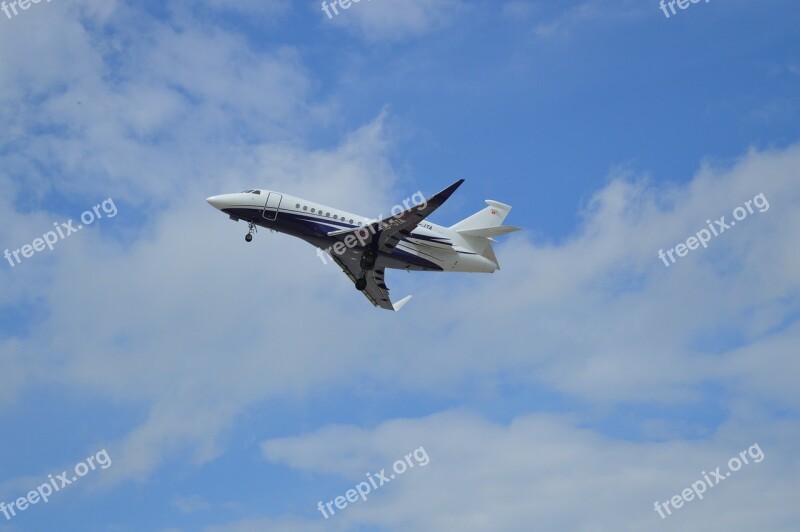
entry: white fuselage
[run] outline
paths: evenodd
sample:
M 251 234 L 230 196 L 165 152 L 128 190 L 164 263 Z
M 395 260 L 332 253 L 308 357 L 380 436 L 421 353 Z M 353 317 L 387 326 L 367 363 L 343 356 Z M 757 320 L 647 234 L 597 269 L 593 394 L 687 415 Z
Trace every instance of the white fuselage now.
M 209 203 L 235 220 L 244 220 L 250 223 L 300 238 L 323 250 L 328 250 L 340 241 L 328 234 L 333 232 L 370 225 L 376 220 L 287 194 L 266 190 L 253 190 L 241 193 L 225 194 L 208 198 Z M 392 252 L 381 252 L 381 264 L 387 268 L 434 271 L 481 272 L 491 273 L 497 269 L 496 263 L 474 250 L 466 238 L 454 230 L 424 220 L 409 234 L 404 236 Z

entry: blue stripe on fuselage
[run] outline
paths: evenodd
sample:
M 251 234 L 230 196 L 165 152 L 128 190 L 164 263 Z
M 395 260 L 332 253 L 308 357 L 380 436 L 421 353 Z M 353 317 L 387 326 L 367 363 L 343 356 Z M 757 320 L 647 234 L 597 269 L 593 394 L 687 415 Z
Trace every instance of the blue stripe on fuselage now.
M 357 228 L 358 225 L 350 224 L 341 220 L 333 220 L 327 217 L 322 218 L 305 213 L 297 213 L 280 209 L 275 220 L 268 220 L 263 217 L 264 208 L 256 208 L 249 205 L 224 209 L 223 212 L 235 218 L 253 222 L 260 226 L 300 238 L 316 246 L 320 239 L 329 242 L 331 246 L 340 241 L 327 235 L 333 231 Z M 441 267 L 430 261 L 396 247 L 389 255 L 398 260 L 404 261 L 428 269 L 442 271 Z M 453 245 L 446 240 L 440 242 L 441 238 L 416 234 L 412 232 L 409 238 L 424 240 L 440 244 Z M 403 237 L 402 241 L 409 245 L 415 245 Z

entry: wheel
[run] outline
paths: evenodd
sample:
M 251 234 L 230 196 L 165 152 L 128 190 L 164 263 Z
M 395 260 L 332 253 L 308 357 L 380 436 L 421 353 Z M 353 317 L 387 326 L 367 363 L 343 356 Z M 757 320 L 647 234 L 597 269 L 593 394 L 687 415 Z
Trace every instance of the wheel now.
M 361 278 L 356 281 L 355 286 L 357 290 L 362 291 L 366 289 L 367 284 L 367 280 L 365 278 Z
M 378 256 L 371 250 L 366 250 L 363 254 L 360 261 L 360 265 L 363 270 L 371 270 L 375 265 L 376 260 Z
M 254 239 L 253 238 L 252 234 L 247 234 L 245 237 L 246 242 L 250 242 Z

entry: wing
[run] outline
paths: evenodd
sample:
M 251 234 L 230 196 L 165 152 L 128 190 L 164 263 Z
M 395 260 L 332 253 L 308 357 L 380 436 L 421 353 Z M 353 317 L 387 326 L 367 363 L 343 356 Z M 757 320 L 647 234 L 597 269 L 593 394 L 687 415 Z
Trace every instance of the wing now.
M 350 248 L 356 240 L 361 247 L 373 247 L 378 253 L 383 252 L 391 253 L 401 239 L 409 235 L 418 225 L 422 221 L 442 205 L 465 180 L 461 179 L 433 196 L 425 202 L 392 216 L 365 226 L 331 232 L 328 236 L 335 237 Z
M 370 248 L 378 254 L 382 252 L 391 254 L 401 239 L 411 234 L 418 224 L 443 204 L 465 180 L 461 179 L 421 204 L 417 205 L 388 218 L 360 227 L 332 232 L 327 234 L 345 244 L 345 250 L 343 254 L 331 253 L 332 257 L 354 284 L 363 275 L 360 263 L 362 252 L 365 248 Z M 384 269 L 380 267 L 364 272 L 367 285 L 363 292 L 366 298 L 376 306 L 389 310 L 400 310 L 412 296 L 407 296 L 395 304 L 392 303 L 384 278 Z
M 394 305 L 390 300 L 389 290 L 385 283 L 384 277 L 385 273 L 383 267 L 365 272 L 365 278 L 368 284 L 362 292 L 369 301 L 374 305 L 384 309 L 398 311 L 411 299 L 410 295 L 404 298 Z M 348 252 L 341 256 L 331 255 L 333 259 L 350 279 L 354 284 L 361 274 L 360 263 L 360 255 L 352 250 L 348 250 Z

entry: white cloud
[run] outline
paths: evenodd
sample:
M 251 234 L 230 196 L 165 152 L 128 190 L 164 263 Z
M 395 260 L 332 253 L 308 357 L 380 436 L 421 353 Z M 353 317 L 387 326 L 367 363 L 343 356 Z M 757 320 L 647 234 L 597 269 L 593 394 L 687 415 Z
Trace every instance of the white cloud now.
M 206 195 L 265 181 L 254 169 L 267 165 L 282 187 L 292 188 L 292 175 L 303 194 L 339 204 L 349 192 L 361 191 L 361 206 L 376 200 L 375 182 L 386 188 L 393 181 L 380 119 L 354 134 L 333 153 L 266 147 L 231 171 L 228 179 L 213 190 L 197 186 L 173 201 L 173 208 L 148 221 L 148 229 L 125 249 L 107 239 L 113 225 L 139 213 L 123 210 L 101 230 L 74 235 L 54 255 L 47 287 L 39 285 L 36 260 L 2 272 L 1 283 L 35 287 L 49 312 L 32 337 L 18 338 L 12 350 L 41 353 L 34 361 L 4 355 L 29 386 L 55 379 L 88 394 L 149 408 L 148 417 L 112 453 L 117 458 L 108 478 L 146 477 L 166 455 L 182 452 L 200 464 L 219 455 L 218 438 L 230 430 L 242 409 L 270 397 L 299 397 L 321 386 L 344 387 L 366 378 L 385 388 L 451 394 L 468 381 L 478 386 L 473 393 L 492 395 L 497 378 L 609 406 L 626 402 L 680 404 L 703 399 L 706 382 L 718 383 L 734 398 L 776 402 L 796 412 L 795 384 L 800 371 L 789 347 L 797 344 L 797 327 L 783 324 L 797 308 L 798 270 L 791 239 L 798 229 L 796 172 L 800 164 L 800 149 L 749 153 L 731 168 L 703 168 L 689 186 L 656 191 L 642 181 L 612 180 L 590 203 L 581 228 L 563 244 L 532 244 L 522 235 L 499 247 L 502 271 L 488 276 L 390 276 L 390 286 L 413 286 L 417 297 L 401 314 L 379 313 L 367 304 L 336 267 L 321 265 L 308 244 L 262 231 L 252 246 L 243 244 L 244 225 L 230 222 L 202 202 Z M 670 247 L 761 191 L 770 199 L 770 210 L 751 217 L 667 270 L 655 254 L 660 247 Z M 389 323 L 392 330 L 414 330 L 419 350 L 387 346 L 384 332 Z M 710 338 L 731 330 L 739 331 L 742 339 L 734 347 L 704 347 Z M 22 227 L 31 227 L 24 215 L 15 214 Z
M 325 522 L 348 530 L 370 525 L 395 530 L 530 530 L 532 522 L 541 530 L 635 530 L 782 529 L 782 525 L 798 518 L 790 497 L 798 488 L 796 461 L 792 460 L 796 427 L 785 432 L 761 426 L 755 432 L 731 423 L 708 441 L 651 443 L 614 440 L 580 427 L 580 421 L 568 416 L 532 414 L 520 416 L 507 425 L 492 423 L 463 412 L 447 412 L 421 419 L 387 421 L 371 430 L 345 426 L 328 427 L 305 436 L 270 440 L 262 445 L 266 458 L 315 476 L 334 475 L 353 485 L 381 467 L 389 471 L 393 462 L 415 447 L 424 446 L 431 460 L 426 467 L 412 469 L 370 494 L 368 500 L 355 502 Z M 757 443 L 764 460 L 747 466 L 707 491 L 704 499 L 691 501 L 663 521 L 656 512 L 653 503 L 672 497 L 719 465 L 725 473 L 728 460 Z M 318 499 L 329 500 L 338 494 L 311 492 L 306 499 L 313 511 Z M 760 457 L 755 448 L 749 456 Z
M 620 405 L 689 404 L 708 398 L 707 383 L 724 390 L 747 429 L 733 435 L 717 434 L 713 444 L 628 444 L 583 430 L 573 420 L 523 414 L 509 427 L 453 413 L 419 421 L 387 423 L 375 431 L 331 427 L 305 438 L 268 443 L 269 456 L 301 469 L 361 479 L 359 468 L 423 444 L 432 456 L 425 482 L 411 476 L 342 520 L 405 526 L 473 526 L 540 522 L 544 528 L 591 527 L 623 514 L 645 530 L 653 523 L 652 496 L 669 496 L 694 479 L 696 469 L 722 463 L 738 446 L 763 437 L 768 459 L 753 474 L 774 473 L 773 485 L 747 471 L 719 497 L 681 515 L 701 513 L 706 527 L 724 506 L 723 522 L 751 523 L 746 500 L 769 510 L 776 521 L 793 510 L 785 498 L 798 471 L 768 465 L 792 462 L 786 442 L 796 440 L 793 428 L 759 426 L 762 402 L 797 413 L 798 268 L 795 237 L 798 232 L 800 147 L 749 152 L 729 168 L 704 164 L 688 185 L 654 189 L 647 180 L 614 173 L 589 203 L 574 234 L 563 242 L 542 242 L 520 233 L 497 248 L 503 269 L 493 276 L 388 275 L 397 292 L 412 286 L 417 297 L 399 315 L 374 310 L 333 265 L 323 266 L 307 244 L 262 230 L 253 246 L 243 244 L 244 225 L 232 223 L 204 203 L 205 196 L 254 186 L 281 189 L 372 216 L 414 191 L 400 191 L 390 158 L 393 135 L 385 113 L 354 131 L 337 147 L 311 150 L 300 140 L 311 125 L 330 118 L 330 108 L 312 97 L 314 81 L 293 48 L 261 53 L 219 28 L 207 31 L 130 15 L 125 7 L 85 3 L 85 16 L 124 32 L 101 48 L 64 8 L 32 9 L 0 35 L 4 50 L 22 41 L 28 45 L 0 65 L 3 121 L 16 145 L 3 158 L 0 173 L 0 240 L 16 246 L 30 241 L 63 217 L 57 207 L 41 201 L 55 192 L 72 198 L 121 199 L 119 217 L 71 238 L 55 251 L 0 272 L 5 308 L 37 308 L 30 330 L 16 332 L 0 344 L 0 405 L 6 409 L 37 389 L 54 383 L 98 401 L 140 408 L 147 415 L 109 450 L 115 464 L 102 479 L 147 479 L 168 456 L 203 464 L 223 452 L 222 440 L 244 410 L 267 399 L 304 397 L 322 386 L 344 391 L 366 379 L 387 390 L 442 396 L 459 393 L 467 382 L 473 395 L 495 397 L 497 382 L 511 382 L 523 390 L 542 390 L 609 410 Z M 351 7 L 336 20 L 372 40 L 395 40 L 432 31 L 450 22 L 463 6 L 461 2 L 373 2 Z M 657 259 L 657 249 L 670 247 L 762 191 L 770 201 L 770 211 L 754 215 L 668 269 Z M 646 420 L 641 433 L 683 437 L 657 420 Z M 510 218 L 548 198 L 496 198 L 515 204 Z M 289 516 L 267 521 L 277 527 L 318 527 Z M 235 524 L 241 531 L 264 524 L 259 518 Z M 148 37 L 128 45 L 125 31 Z M 33 204 L 19 205 L 24 192 L 33 196 Z M 719 344 L 735 332 L 733 345 Z
M 42 196 L 53 191 L 77 196 L 101 188 L 138 205 L 151 203 L 202 179 L 216 179 L 238 154 L 239 147 L 279 139 L 298 139 L 310 127 L 329 121 L 327 102 L 309 104 L 311 81 L 296 50 L 282 46 L 267 52 L 255 51 L 246 39 L 197 20 L 190 24 L 178 14 L 166 23 L 121 6 L 91 21 L 114 35 L 98 47 L 94 34 L 78 21 L 78 14 L 62 9 L 41 11 L 46 17 L 26 17 L 11 26 L 11 32 L 0 35 L 0 46 L 24 41 L 27 45 L 0 65 L 0 116 L 9 123 L 9 145 L 15 147 L 13 155 L 5 158 L 3 171 L 11 176 L 25 176 L 26 184 Z
M 229 427 L 240 409 L 273 394 L 301 395 L 320 382 L 331 382 L 367 359 L 367 346 L 357 360 L 318 359 L 320 350 L 329 348 L 305 333 L 308 322 L 291 318 L 298 311 L 314 323 L 329 323 L 330 332 L 346 327 L 353 314 L 341 311 L 333 320 L 328 315 L 332 296 L 352 295 L 360 315 L 378 319 L 338 269 L 321 263 L 309 245 L 262 231 L 251 246 L 244 244 L 245 225 L 233 223 L 205 203 L 205 196 L 262 184 L 265 167 L 287 188 L 295 175 L 307 177 L 296 188 L 308 190 L 309 195 L 338 204 L 344 199 L 375 198 L 374 180 L 388 184 L 393 178 L 383 157 L 382 116 L 352 135 L 337 150 L 314 153 L 298 150 L 265 148 L 237 169 L 218 189 L 193 188 L 173 203 L 173 208 L 152 221 L 143 238 L 124 250 L 93 227 L 69 238 L 53 253 L 52 278 L 46 295 L 50 317 L 26 343 L 28 350 L 36 346 L 44 365 L 40 379 L 58 365 L 60 378 L 85 392 L 151 406 L 145 424 L 134 429 L 114 454 L 119 457 L 108 477 L 146 476 L 165 454 L 190 446 L 195 461 L 203 462 L 217 455 L 216 438 Z M 37 257 L 3 273 L 4 282 L 13 283 L 20 273 L 35 284 Z M 109 235 L 117 223 L 126 224 L 139 212 L 121 207 L 115 219 L 101 222 Z M 261 322 L 265 309 L 284 309 L 283 316 Z M 37 227 L 18 215 L 20 227 Z M 272 284 L 290 269 L 295 273 L 279 282 Z M 253 299 L 240 297 L 245 293 L 257 294 Z M 198 323 L 214 323 L 213 327 L 198 327 Z M 308 305 L 311 299 L 328 304 Z M 353 188 L 334 188 L 336 182 Z M 28 373 L 22 364 L 19 375 Z

